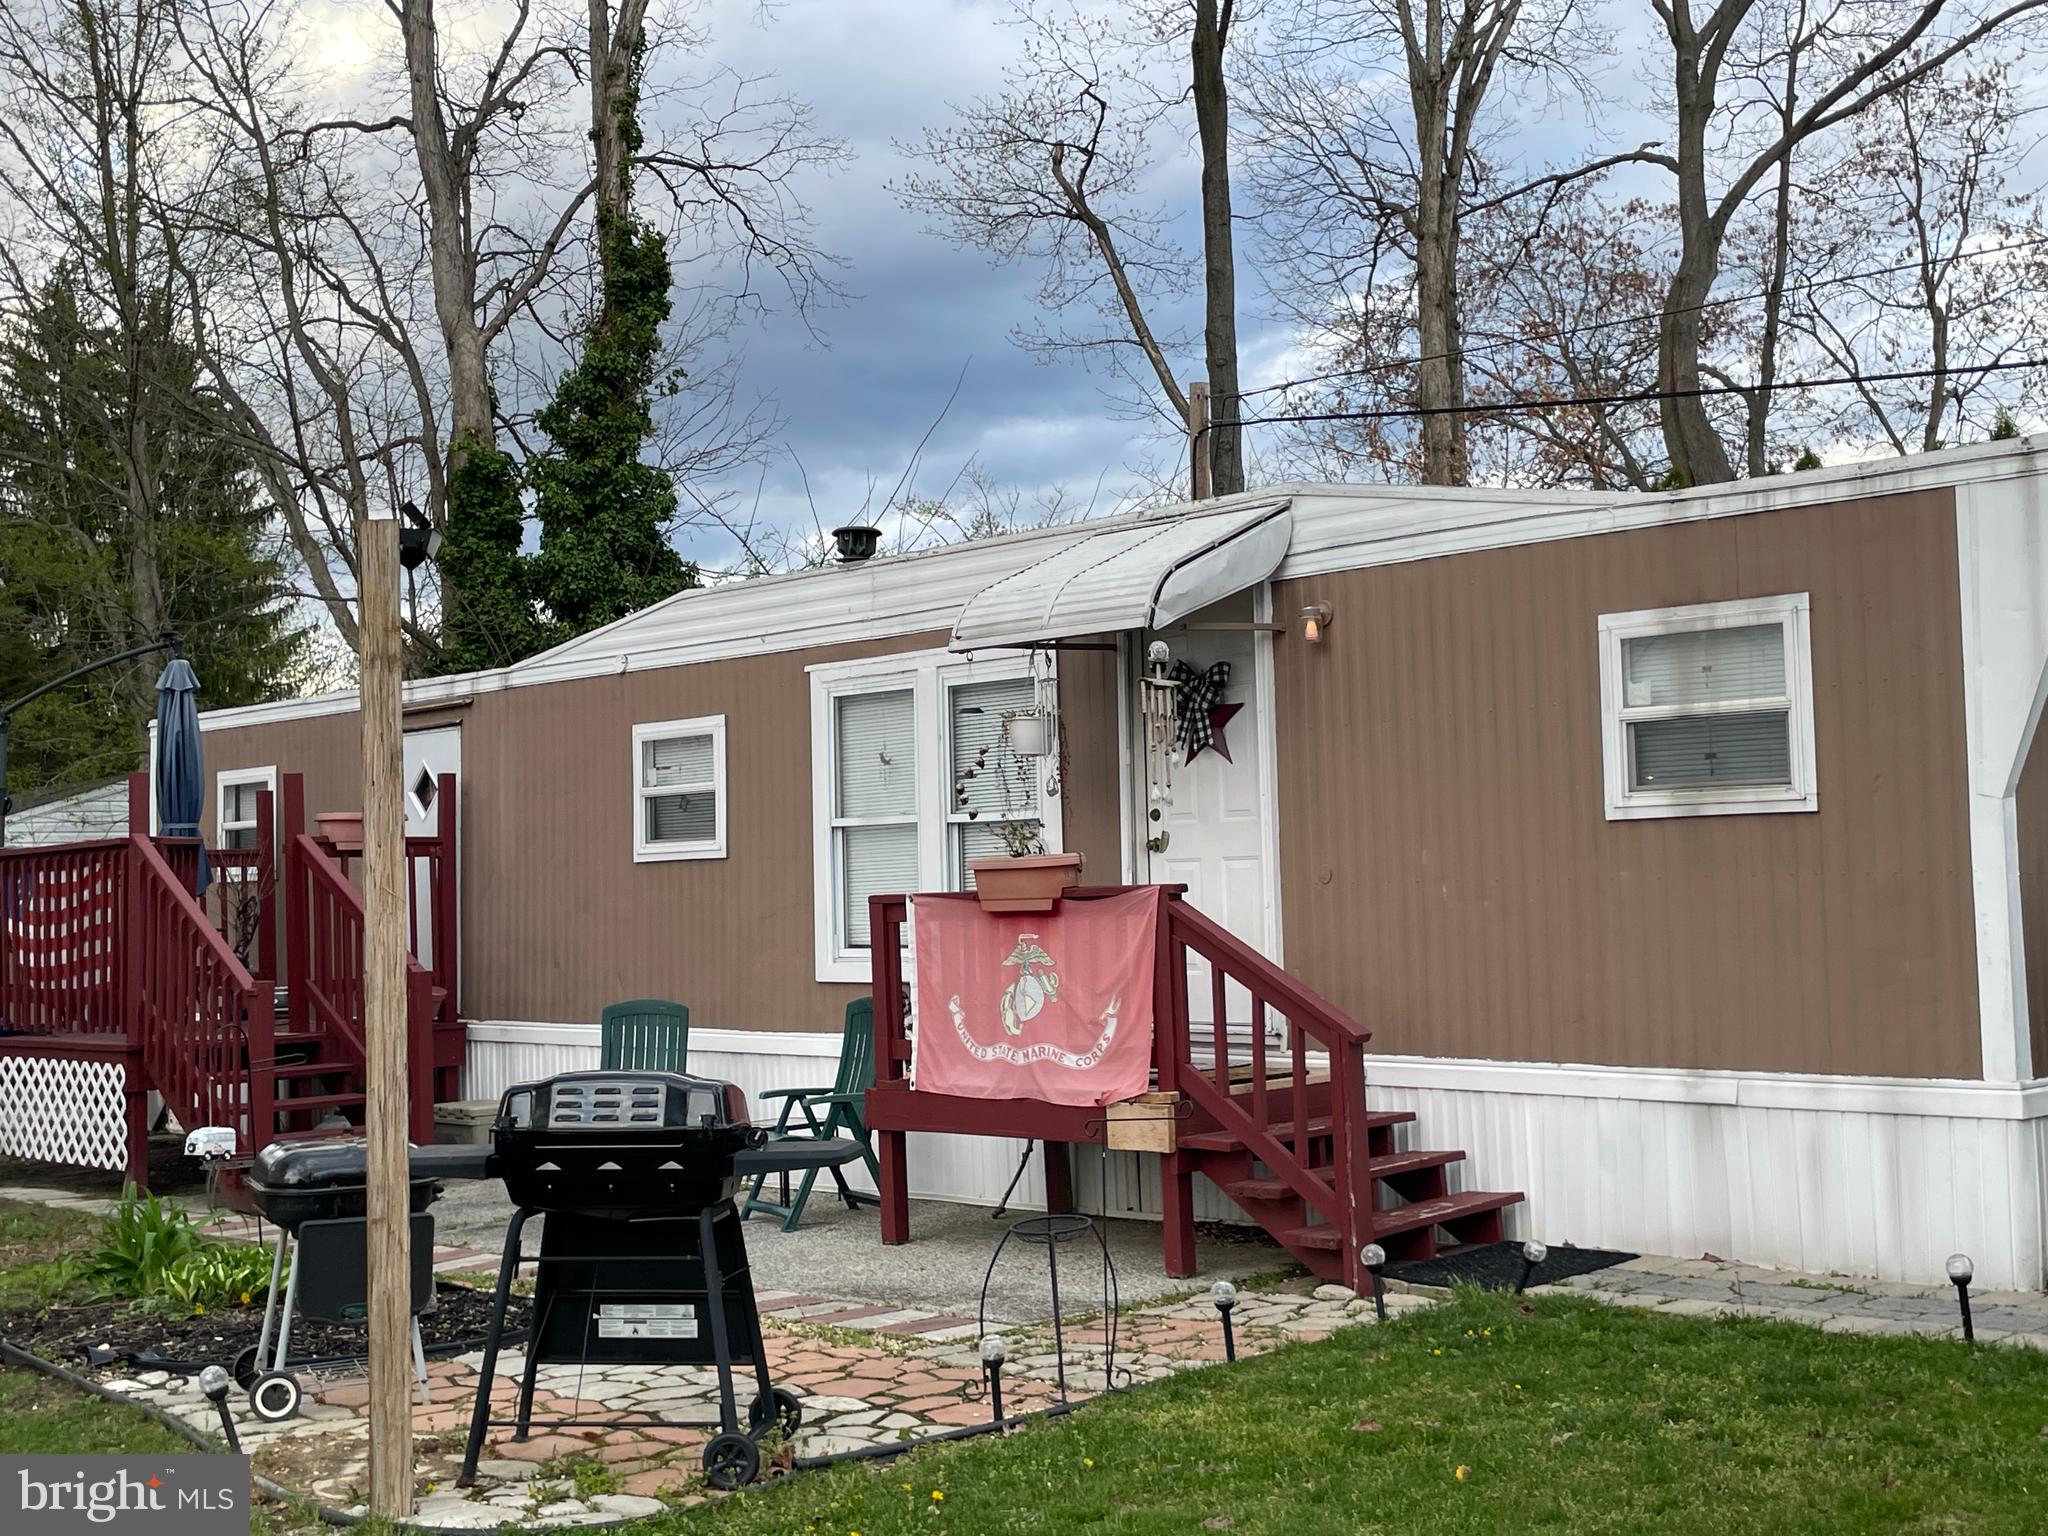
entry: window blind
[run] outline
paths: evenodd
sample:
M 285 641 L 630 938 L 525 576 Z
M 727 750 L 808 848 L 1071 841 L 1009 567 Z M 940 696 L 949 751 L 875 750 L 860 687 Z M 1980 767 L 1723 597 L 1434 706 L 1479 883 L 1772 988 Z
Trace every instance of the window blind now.
M 645 840 L 649 843 L 710 843 L 717 837 L 715 791 L 703 790 L 684 794 L 650 795 L 643 797 Z
M 714 743 L 711 735 L 703 734 L 649 740 L 642 743 L 642 785 L 649 788 L 677 785 L 708 787 L 715 785 Z
M 836 829 L 840 840 L 844 941 L 848 948 L 866 948 L 871 945 L 868 898 L 877 894 L 893 895 L 915 891 L 919 885 L 918 829 L 915 823 L 889 825 L 847 826 Z
M 1003 739 L 1003 713 L 1029 710 L 1035 702 L 1035 688 L 1031 678 L 1019 678 L 958 685 L 948 690 L 953 791 L 950 809 L 958 815 L 973 811 L 979 820 L 992 817 L 1031 820 L 1037 819 L 1038 772 L 1036 760 L 1020 757 Z
M 915 817 L 916 808 L 915 696 L 907 690 L 846 695 L 836 699 L 836 815 L 840 817 Z
M 1693 715 L 1630 722 L 1631 787 L 1638 790 L 1669 790 L 1786 785 L 1792 781 L 1789 715 L 1783 710 L 1716 716 Z
M 1767 624 L 1626 637 L 1622 642 L 1625 708 L 1684 707 L 1747 700 L 1768 700 L 1787 696 L 1783 625 Z

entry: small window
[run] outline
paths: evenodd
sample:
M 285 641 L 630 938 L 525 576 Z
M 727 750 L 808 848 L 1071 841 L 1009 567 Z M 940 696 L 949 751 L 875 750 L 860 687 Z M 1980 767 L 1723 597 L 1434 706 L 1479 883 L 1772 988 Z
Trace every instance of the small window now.
M 633 734 L 634 810 L 634 857 L 637 862 L 725 857 L 726 848 L 725 718 L 718 716 L 634 726 Z
M 1816 810 L 1808 596 L 1796 595 L 1603 616 L 1600 622 L 1608 819 Z
M 274 790 L 275 768 L 221 772 L 217 781 L 216 847 L 222 850 L 256 850 L 259 841 L 258 796 L 261 791 Z

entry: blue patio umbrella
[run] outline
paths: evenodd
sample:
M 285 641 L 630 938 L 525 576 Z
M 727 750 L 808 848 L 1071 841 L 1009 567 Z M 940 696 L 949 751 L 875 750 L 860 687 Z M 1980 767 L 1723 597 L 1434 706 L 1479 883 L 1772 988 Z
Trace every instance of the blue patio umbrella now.
M 169 837 L 198 837 L 204 796 L 204 775 L 196 696 L 200 684 L 189 662 L 176 655 L 164 668 L 157 682 L 158 697 L 155 784 L 162 835 Z M 194 894 L 203 894 L 212 880 L 204 846 L 200 847 Z

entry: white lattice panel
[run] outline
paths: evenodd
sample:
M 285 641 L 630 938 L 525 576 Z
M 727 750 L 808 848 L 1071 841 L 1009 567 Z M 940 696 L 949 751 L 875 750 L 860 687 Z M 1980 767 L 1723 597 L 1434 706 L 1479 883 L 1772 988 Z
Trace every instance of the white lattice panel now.
M 31 1057 L 0 1058 L 0 1151 L 18 1157 L 117 1170 L 125 1167 L 127 1158 L 122 1064 L 110 1061 L 78 1061 Z

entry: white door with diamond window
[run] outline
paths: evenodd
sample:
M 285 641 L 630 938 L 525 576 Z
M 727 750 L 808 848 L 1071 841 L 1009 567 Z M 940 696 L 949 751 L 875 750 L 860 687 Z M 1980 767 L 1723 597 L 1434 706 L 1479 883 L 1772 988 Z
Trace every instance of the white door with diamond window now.
M 408 839 L 438 835 L 443 810 L 439 780 L 442 774 L 461 775 L 461 731 L 459 726 L 407 732 L 404 736 L 406 835 Z M 407 926 L 414 953 L 423 966 L 433 966 L 430 867 L 426 860 L 409 861 L 410 899 L 413 917 Z

